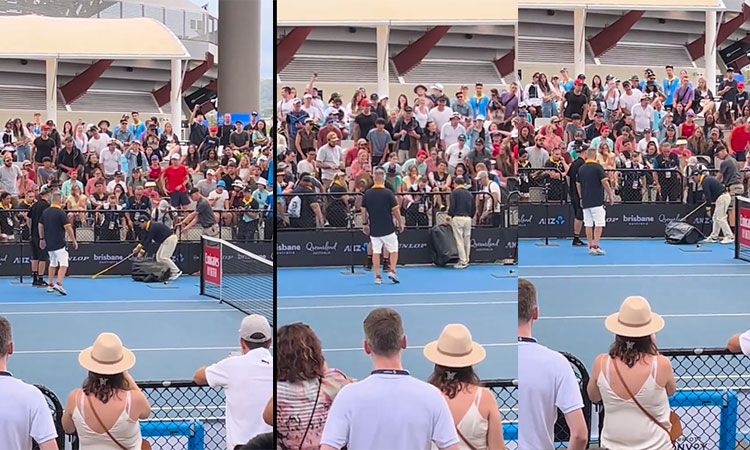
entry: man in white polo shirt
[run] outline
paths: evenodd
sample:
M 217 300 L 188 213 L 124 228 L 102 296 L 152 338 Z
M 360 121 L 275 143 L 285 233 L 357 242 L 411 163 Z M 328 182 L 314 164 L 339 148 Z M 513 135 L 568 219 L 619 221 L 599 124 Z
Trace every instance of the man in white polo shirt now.
M 583 402 L 580 388 L 570 364 L 563 355 L 540 344 L 532 337 L 531 329 L 534 321 L 539 318 L 535 286 L 527 280 L 518 278 L 518 368 L 519 388 L 518 405 L 519 449 L 550 450 L 554 449 L 554 428 L 557 417 L 557 410 L 561 409 L 570 430 L 569 450 L 584 450 L 588 442 L 588 432 L 583 413 Z
M 448 405 L 436 387 L 412 377 L 401 366 L 401 351 L 406 348 L 406 338 L 399 313 L 389 308 L 379 308 L 370 312 L 364 322 L 364 351 L 371 357 L 375 369 L 370 376 L 359 382 L 345 386 L 337 395 L 329 412 L 321 440 L 321 450 L 337 450 L 347 446 L 348 450 L 373 449 L 429 449 L 433 443 L 439 449 L 458 450 L 459 441 Z
M 40 450 L 57 450 L 57 434 L 49 407 L 41 392 L 37 388 L 14 377 L 7 369 L 8 358 L 14 351 L 10 324 L 5 318 L 0 316 L 0 449 L 31 450 L 32 446 L 32 439 L 38 443 Z
M 270 324 L 266 318 L 260 315 L 254 314 L 244 318 L 241 324 L 240 332 L 241 356 L 231 356 L 215 364 L 198 369 L 193 378 L 195 384 L 224 388 L 226 396 L 226 423 L 227 449 L 232 450 L 236 446 L 245 444 L 257 435 L 272 432 L 272 427 L 266 424 L 262 416 L 265 406 L 273 395 L 273 357 L 269 350 L 272 341 Z

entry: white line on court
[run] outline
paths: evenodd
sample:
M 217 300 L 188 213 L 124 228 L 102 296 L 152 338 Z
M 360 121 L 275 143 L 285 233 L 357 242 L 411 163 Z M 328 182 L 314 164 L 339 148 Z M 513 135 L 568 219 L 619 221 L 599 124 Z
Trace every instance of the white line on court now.
M 699 313 L 691 314 L 659 314 L 665 318 L 690 318 L 713 317 L 750 317 L 750 313 Z M 569 316 L 548 316 L 540 317 L 539 320 L 568 320 L 591 319 L 604 319 L 608 317 L 608 315 L 571 315 Z
M 414 303 L 392 304 L 378 304 L 356 305 L 328 305 L 308 306 L 286 307 L 277 307 L 277 310 L 303 310 L 326 309 L 362 308 L 396 307 L 405 307 L 442 306 L 454 306 L 477 305 L 490 305 L 517 304 L 517 301 L 495 301 L 493 302 L 455 302 L 433 303 Z
M 100 304 L 123 303 L 173 303 L 196 302 L 206 302 L 217 303 L 219 300 L 199 299 L 195 299 L 191 300 L 113 300 L 97 301 L 99 300 L 91 301 L 45 301 L 39 302 L 35 301 L 15 302 L 0 302 L 0 306 L 7 305 L 44 305 L 49 304 L 53 305 L 60 304 Z
M 172 347 L 170 348 L 151 348 L 129 349 L 134 352 L 153 352 L 176 351 L 203 351 L 226 350 L 233 351 L 239 349 L 236 347 Z M 77 349 L 73 350 L 28 350 L 14 351 L 14 355 L 29 354 L 76 354 L 80 353 L 81 349 Z
M 13 315 L 17 316 L 36 315 L 57 315 L 80 314 L 132 314 L 155 313 L 173 313 L 214 312 L 219 312 L 236 311 L 235 309 L 227 307 L 222 309 L 180 309 L 144 310 L 97 310 L 61 311 L 27 311 L 3 312 L 2 315 Z
M 586 268 L 609 267 L 661 267 L 659 268 L 668 267 L 715 267 L 734 266 L 741 267 L 744 265 L 740 263 L 734 264 L 728 264 L 724 263 L 720 264 L 713 264 L 709 263 L 701 264 L 691 264 L 685 263 L 687 264 L 606 264 L 590 265 L 592 264 L 584 265 L 528 265 L 522 264 L 518 270 L 523 270 L 529 268 L 552 268 L 556 269 L 561 268 Z
M 323 349 L 322 352 L 338 352 L 359 351 L 363 351 L 363 347 L 355 347 L 351 348 L 341 348 Z M 517 346 L 517 343 L 492 343 L 490 344 L 481 344 L 483 348 L 492 347 L 513 347 Z M 407 346 L 406 350 L 422 349 L 426 346 Z
M 293 299 L 326 298 L 344 298 L 378 296 L 415 296 L 446 295 L 486 294 L 509 293 L 516 293 L 518 290 L 492 290 L 490 291 L 469 291 L 447 292 L 416 292 L 396 293 L 384 292 L 368 293 L 346 294 L 325 294 L 313 295 L 291 296 L 277 296 L 277 299 Z
M 615 274 L 563 275 L 520 275 L 524 278 L 529 279 L 566 279 L 571 278 L 575 279 L 586 278 L 685 278 L 708 277 L 746 277 L 750 276 L 750 273 L 730 273 L 726 274 L 720 273 L 714 273 L 710 274 Z

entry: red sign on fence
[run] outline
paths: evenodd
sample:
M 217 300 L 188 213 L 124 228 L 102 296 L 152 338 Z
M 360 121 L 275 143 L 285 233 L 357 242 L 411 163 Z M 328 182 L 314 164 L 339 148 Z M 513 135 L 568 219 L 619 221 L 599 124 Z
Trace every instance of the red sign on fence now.
M 213 247 L 206 245 L 204 248 L 204 255 L 203 274 L 205 282 L 217 285 L 221 285 L 221 275 L 222 271 L 221 267 L 222 263 L 222 256 L 221 247 Z
M 750 208 L 744 207 L 740 207 L 739 212 L 739 220 L 737 238 L 740 244 L 744 246 L 750 246 Z

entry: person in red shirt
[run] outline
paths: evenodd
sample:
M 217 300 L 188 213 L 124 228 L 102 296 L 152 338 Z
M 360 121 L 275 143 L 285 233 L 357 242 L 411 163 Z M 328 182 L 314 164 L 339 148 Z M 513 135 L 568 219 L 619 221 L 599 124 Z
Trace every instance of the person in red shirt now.
M 750 118 L 743 124 L 733 129 L 727 142 L 730 154 L 737 160 L 740 170 L 745 167 L 746 155 L 746 150 L 747 146 L 750 141 Z
M 350 148 L 345 151 L 345 167 L 350 167 L 357 158 L 358 154 L 360 150 L 368 150 L 368 154 L 369 153 L 367 140 L 361 137 L 355 144 L 354 146 Z
M 183 209 L 190 204 L 190 199 L 188 198 L 186 186 L 189 179 L 189 175 L 185 166 L 180 163 L 180 155 L 176 153 L 170 157 L 170 166 L 163 171 L 159 179 L 162 190 L 168 194 L 173 207 Z

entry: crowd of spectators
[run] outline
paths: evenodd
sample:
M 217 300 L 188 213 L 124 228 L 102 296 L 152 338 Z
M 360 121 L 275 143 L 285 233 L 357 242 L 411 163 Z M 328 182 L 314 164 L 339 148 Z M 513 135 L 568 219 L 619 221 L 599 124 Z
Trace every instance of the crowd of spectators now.
M 270 239 L 273 233 L 272 196 L 267 181 L 272 170 L 272 139 L 264 120 L 253 112 L 249 123 L 233 122 L 230 113 L 218 117 L 218 125 L 209 126 L 204 114 L 196 108 L 191 112 L 187 140 L 182 140 L 178 129 L 156 117 L 143 120 L 137 111 L 123 116 L 113 128 L 108 120 L 87 124 L 80 120 L 74 124 L 67 120 L 60 128 L 51 120 L 43 121 L 41 114 L 35 114 L 33 121 L 25 124 L 19 119 L 9 120 L 1 134 L 3 164 L 0 169 L 0 231 L 3 240 L 29 239 L 28 210 L 43 190 L 59 190 L 63 197 L 63 206 L 75 228 L 87 227 L 95 231 L 87 240 L 133 240 L 139 238 L 142 231 L 134 225 L 141 214 L 172 227 L 179 223 L 186 213 L 200 207 L 198 221 L 206 233 L 218 236 L 221 227 L 232 228 L 231 240 Z
M 584 73 L 572 78 L 566 68 L 551 77 L 544 73 L 534 73 L 519 95 L 519 110 L 512 137 L 519 164 L 522 197 L 535 201 L 566 201 L 574 186 L 576 159 L 585 157 L 585 149 L 594 148 L 597 152 L 597 161 L 605 168 L 618 202 L 679 202 L 698 203 L 703 200 L 701 187 L 688 177 L 693 170 L 710 171 L 734 194 L 747 191 L 750 172 L 744 171 L 750 131 L 750 105 L 744 84 L 730 67 L 714 93 L 709 89 L 704 76 L 692 77 L 684 70 L 677 73 L 672 65 L 666 65 L 666 78 L 657 81 L 654 70 L 646 67 L 642 78 L 636 75 L 624 81 L 611 76 L 593 75 L 589 81 Z
M 507 191 L 514 188 L 513 178 L 516 172 L 511 131 L 519 100 L 517 85 L 512 83 L 503 93 L 494 88 L 487 94 L 482 83 L 461 86 L 456 92 L 446 92 L 441 84 L 414 86 L 414 98 L 401 94 L 394 103 L 388 97 L 359 88 L 349 100 L 336 91 L 325 97 L 315 86 L 315 75 L 299 98 L 294 87 L 282 87 L 276 110 L 278 129 L 277 139 L 279 214 L 280 226 L 297 228 L 348 227 L 351 219 L 350 210 L 362 193 L 373 185 L 372 176 L 374 167 L 383 167 L 386 172 L 386 186 L 395 193 L 408 227 L 432 225 L 433 213 L 449 209 L 449 192 L 454 189 L 457 179 L 461 179 L 466 188 L 475 193 L 477 208 L 472 220 L 475 225 L 499 226 L 501 205 L 507 201 Z M 315 194 L 331 194 L 323 199 Z
M 277 332 L 278 370 L 276 408 L 276 427 L 279 449 L 404 448 L 421 448 L 493 450 L 505 450 L 501 419 L 494 395 L 482 385 L 473 367 L 487 356 L 482 346 L 472 341 L 471 332 L 462 324 L 448 324 L 436 340 L 426 345 L 423 352 L 426 359 L 434 365 L 434 370 L 426 382 L 411 376 L 401 363 L 401 352 L 407 346 L 401 316 L 391 308 L 376 308 L 364 320 L 364 350 L 371 358 L 374 371 L 363 380 L 356 380 L 333 368 L 329 368 L 323 355 L 321 342 L 310 327 L 303 323 L 284 325 Z

